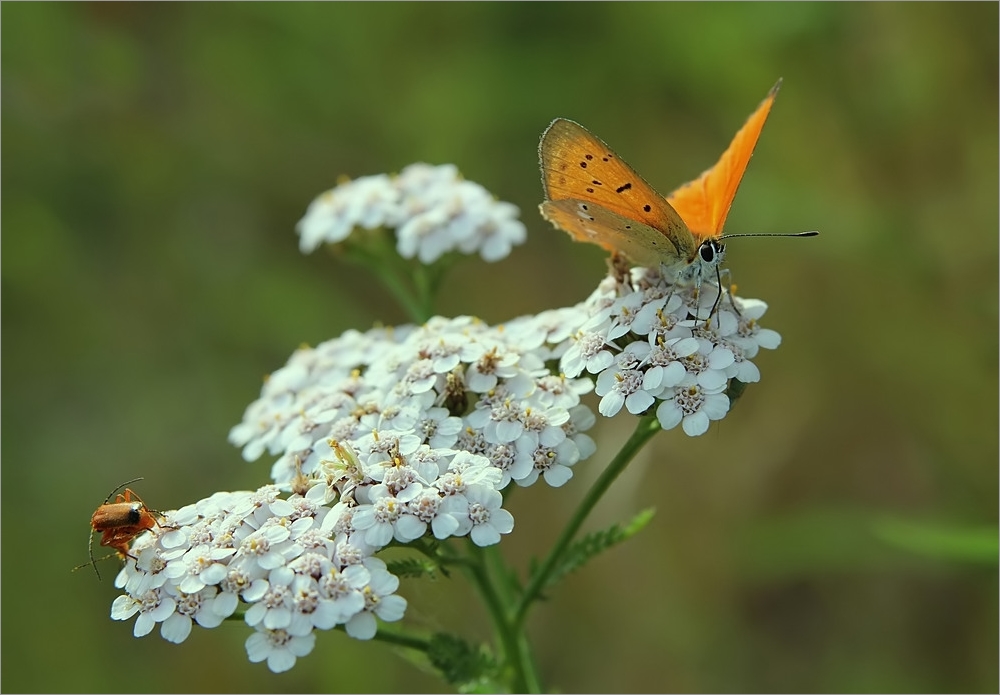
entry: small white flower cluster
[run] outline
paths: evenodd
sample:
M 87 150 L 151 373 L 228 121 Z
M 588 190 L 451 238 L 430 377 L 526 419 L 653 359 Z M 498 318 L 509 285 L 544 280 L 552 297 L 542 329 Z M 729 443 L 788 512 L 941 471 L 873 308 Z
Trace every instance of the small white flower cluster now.
M 526 228 L 518 219 L 519 209 L 511 203 L 498 201 L 479 184 L 462 179 L 454 165 L 411 164 L 395 177 L 383 174 L 363 177 L 342 184 L 318 196 L 311 204 L 297 227 L 302 252 L 309 253 L 323 243 L 338 243 L 348 238 L 354 229 L 392 228 L 396 230 L 398 254 L 406 258 L 416 258 L 428 265 L 452 250 L 469 255 L 478 252 L 485 261 L 495 262 L 509 255 L 512 247 L 526 240 Z
M 326 498 L 365 503 L 388 494 L 407 503 L 455 472 L 450 467 L 468 468 L 483 464 L 497 470 L 481 482 L 500 491 L 512 480 L 523 487 L 534 483 L 540 475 L 552 486 L 562 486 L 572 475 L 571 466 L 594 453 L 594 442 L 583 432 L 593 426 L 593 414 L 579 399 L 593 388 L 590 378 L 572 379 L 553 374 L 546 363 L 555 363 L 571 344 L 570 336 L 586 318 L 581 306 L 548 311 L 492 327 L 472 317 L 434 318 L 424 325 L 373 329 L 363 333 L 351 330 L 314 348 L 300 349 L 266 381 L 260 398 L 249 406 L 241 423 L 231 430 L 230 439 L 250 462 L 266 451 L 280 456 L 272 468 L 272 478 L 281 485 L 303 478 L 325 482 Z
M 137 540 L 117 583 L 127 592 L 115 601 L 111 616 L 124 620 L 138 613 L 134 634 L 147 635 L 159 621 L 163 638 L 176 642 L 186 639 L 194 622 L 212 628 L 234 613 L 240 600 L 250 605 L 244 618 L 257 632 L 246 641 L 251 661 L 267 660 L 272 671 L 284 671 L 314 647 L 313 630 L 343 625 L 350 636 L 366 640 L 376 633 L 375 618 L 398 620 L 407 602 L 394 594 L 399 581 L 374 554 L 392 542 L 409 543 L 425 537 L 467 536 L 478 546 L 493 545 L 513 529 L 513 516 L 503 508 L 501 491 L 512 481 L 523 487 L 542 479 L 558 488 L 572 477 L 572 465 L 594 453 L 594 441 L 583 432 L 594 424 L 594 413 L 579 401 L 593 387 L 591 380 L 557 377 L 548 369 L 571 344 L 569 336 L 586 317 L 578 307 L 545 312 L 493 328 L 473 318 L 433 319 L 423 326 L 348 332 L 319 346 L 295 351 L 286 366 L 272 374 L 229 437 L 251 461 L 268 451 L 280 456 L 271 471 L 276 484 L 251 493 L 222 493 L 167 515 L 163 526 Z M 291 489 L 292 495 L 280 500 L 278 491 Z
M 286 671 L 314 648 L 314 628 L 329 629 L 341 624 L 351 637 L 369 640 L 376 632 L 375 615 L 388 622 L 402 618 L 407 601 L 395 593 L 399 583 L 380 559 L 338 553 L 336 543 L 320 531 L 331 510 L 297 494 L 280 500 L 278 486 L 268 485 L 254 492 L 219 493 L 174 512 L 166 512 L 161 526 L 137 538 L 130 551 L 136 560 L 127 562 L 115 581 L 126 593 L 114 601 L 110 617 L 125 621 L 138 613 L 133 632 L 137 638 L 150 633 L 159 622 L 161 636 L 172 643 L 184 642 L 195 623 L 206 628 L 216 627 L 235 612 L 241 600 L 250 605 L 243 618 L 255 631 L 245 642 L 250 661 L 266 661 L 273 672 Z
M 710 421 L 723 418 L 731 406 L 726 391 L 732 378 L 748 384 L 760 380 L 758 368 L 750 361 L 761 348 L 775 349 L 780 343 L 780 334 L 760 327 L 757 322 L 768 306 L 760 300 L 732 297 L 714 284 L 705 283 L 699 288 L 671 284 L 655 269 L 637 267 L 610 274 L 586 302 L 590 318 L 573 337 L 574 344 L 561 358 L 562 373 L 574 378 L 585 371 L 596 375 L 596 394 L 602 397 L 598 412 L 611 418 L 624 407 L 632 414 L 642 414 L 659 400 L 655 413 L 663 429 L 670 429 L 680 424 L 687 435 L 696 437 L 707 431 Z

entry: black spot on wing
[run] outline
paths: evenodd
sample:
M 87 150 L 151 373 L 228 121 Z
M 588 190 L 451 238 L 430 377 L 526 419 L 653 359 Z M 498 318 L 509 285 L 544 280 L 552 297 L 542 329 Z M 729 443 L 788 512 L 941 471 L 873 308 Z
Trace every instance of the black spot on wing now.
M 621 193 L 632 188 L 632 184 L 630 182 L 626 182 L 626 183 L 616 188 L 616 192 L 620 194 Z

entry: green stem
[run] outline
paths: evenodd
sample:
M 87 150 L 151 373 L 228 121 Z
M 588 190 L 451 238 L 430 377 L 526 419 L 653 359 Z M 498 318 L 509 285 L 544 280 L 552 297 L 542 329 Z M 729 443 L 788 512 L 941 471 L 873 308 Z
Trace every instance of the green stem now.
M 433 304 L 437 287 L 440 283 L 440 269 L 435 266 L 429 266 L 421 264 L 413 267 L 413 278 L 417 291 L 417 301 L 422 309 L 423 317 L 422 322 L 426 322 L 433 314 Z
M 432 315 L 431 296 L 423 285 L 425 281 L 419 277 L 420 267 L 415 270 L 398 255 L 387 230 L 381 229 L 359 237 L 357 241 L 346 248 L 344 258 L 366 268 L 376 276 L 404 309 L 414 323 L 424 324 Z M 416 288 L 407 283 L 402 278 L 412 278 Z
M 521 692 L 540 693 L 544 692 L 538 672 L 537 665 L 535 661 L 533 651 L 525 633 L 522 629 L 515 630 L 518 651 L 516 657 L 520 664 L 519 668 L 520 672 L 524 674 L 527 681 L 527 687 Z
M 466 569 L 484 602 L 490 615 L 496 638 L 502 647 L 505 657 L 504 661 L 513 669 L 512 679 L 510 684 L 512 693 L 540 692 L 535 678 L 525 670 L 526 662 L 521 653 L 517 631 L 514 626 L 508 619 L 503 603 L 485 566 L 482 561 L 483 557 L 480 548 L 475 547 L 469 557 L 474 560 L 466 565 Z
M 429 651 L 430 645 L 427 640 L 404 634 L 390 631 L 380 626 L 373 640 L 380 641 L 424 652 L 425 654 Z
M 387 268 L 376 268 L 373 263 L 371 267 L 377 276 L 404 308 L 414 323 L 423 324 L 429 319 L 431 314 L 428 308 L 428 303 L 425 298 L 421 296 L 423 292 L 416 292 L 401 281 L 401 274 L 394 265 Z
M 516 629 L 510 621 L 509 614 L 505 613 L 502 617 L 505 622 L 504 629 L 513 634 L 516 644 L 508 643 L 508 649 L 513 648 L 513 652 L 508 651 L 508 662 L 517 662 L 514 666 L 515 672 L 523 675 L 526 686 L 520 692 L 543 693 L 543 688 L 529 640 L 523 630 Z M 521 587 L 517 583 L 508 565 L 504 560 L 497 545 L 482 548 L 486 569 L 491 577 L 503 606 L 512 606 L 515 600 L 515 596 L 520 594 Z
M 533 575 L 530 582 L 524 592 L 513 616 L 512 623 L 519 631 L 522 627 L 529 609 L 546 584 L 566 550 L 569 546 L 587 517 L 614 481 L 627 466 L 638 452 L 661 428 L 654 412 L 641 418 L 633 434 L 589 490 L 543 563 Z

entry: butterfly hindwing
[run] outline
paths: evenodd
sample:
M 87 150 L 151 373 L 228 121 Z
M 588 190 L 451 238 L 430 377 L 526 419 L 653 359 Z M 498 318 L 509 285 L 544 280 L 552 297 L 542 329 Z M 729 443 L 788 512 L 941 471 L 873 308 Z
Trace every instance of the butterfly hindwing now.
M 540 206 L 543 217 L 571 235 L 575 240 L 596 244 L 610 251 L 617 251 L 624 254 L 635 264 L 655 268 L 662 263 L 669 267 L 686 262 L 670 239 L 660 231 L 640 222 L 628 219 L 602 206 L 585 201 L 571 199 L 548 200 Z

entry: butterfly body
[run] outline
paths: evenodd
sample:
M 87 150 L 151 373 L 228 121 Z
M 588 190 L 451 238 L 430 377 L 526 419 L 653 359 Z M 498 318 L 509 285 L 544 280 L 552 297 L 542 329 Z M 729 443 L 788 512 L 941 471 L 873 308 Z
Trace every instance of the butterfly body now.
M 698 178 L 682 186 L 665 199 L 604 142 L 576 122 L 557 118 L 542 135 L 539 150 L 545 200 L 540 207 L 543 217 L 570 234 L 576 240 L 597 244 L 610 251 L 625 254 L 634 264 L 651 267 L 661 266 L 675 282 L 700 284 L 702 278 L 712 275 L 724 258 L 725 248 L 721 241 L 723 224 L 779 86 L 780 80 L 735 137 L 718 162 Z

